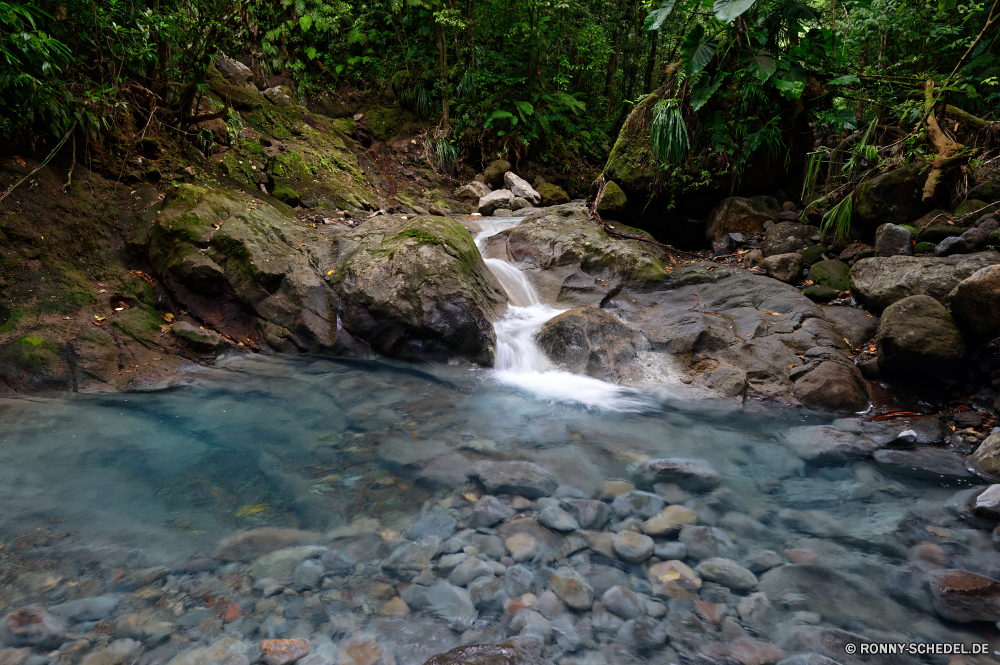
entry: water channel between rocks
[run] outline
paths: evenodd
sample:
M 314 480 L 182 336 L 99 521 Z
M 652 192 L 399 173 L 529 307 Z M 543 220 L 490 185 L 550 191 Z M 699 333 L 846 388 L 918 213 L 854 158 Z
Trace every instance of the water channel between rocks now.
M 560 311 L 541 303 L 517 268 L 499 259 L 486 260 L 513 301 L 507 316 L 498 323 L 495 370 L 316 357 L 256 356 L 229 359 L 212 368 L 189 368 L 166 387 L 131 393 L 17 397 L 0 400 L 0 609 L 36 603 L 66 620 L 66 640 L 83 639 L 94 653 L 123 636 L 143 642 L 146 664 L 220 662 L 265 638 L 309 638 L 313 664 L 415 664 L 463 643 L 498 642 L 519 633 L 544 640 L 543 656 L 564 665 L 645 662 L 765 665 L 795 654 L 820 653 L 847 665 L 877 661 L 842 651 L 849 640 L 985 643 L 997 650 L 995 624 L 949 621 L 928 581 L 942 568 L 962 568 L 996 578 L 1000 564 L 990 533 L 962 521 L 945 505 L 960 487 L 888 474 L 864 454 L 872 448 L 866 423 L 775 406 L 703 400 L 626 389 L 549 368 L 532 340 L 533 330 Z M 668 482 L 654 482 L 642 462 L 660 458 L 702 460 Z M 94 613 L 59 610 L 66 602 L 94 596 L 110 599 Z M 170 627 L 153 637 L 129 629 L 137 613 Z M 483 220 L 478 241 L 520 220 Z M 193 650 L 215 644 L 221 656 L 198 661 Z M 525 471 L 489 464 L 511 460 L 537 463 Z

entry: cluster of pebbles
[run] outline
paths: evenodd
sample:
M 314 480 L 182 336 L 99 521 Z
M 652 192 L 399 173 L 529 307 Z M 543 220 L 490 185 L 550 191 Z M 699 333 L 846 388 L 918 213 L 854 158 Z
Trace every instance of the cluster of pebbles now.
M 212 558 L 193 559 L 174 569 L 161 567 L 65 580 L 42 573 L 24 577 L 37 595 L 52 602 L 18 606 L 0 620 L 0 665 L 210 665 L 289 665 L 529 664 L 596 665 L 645 662 L 756 665 L 857 665 L 872 658 L 845 650 L 846 645 L 888 641 L 991 643 L 990 654 L 997 647 L 994 622 L 1000 621 L 1000 581 L 949 565 L 954 553 L 929 536 L 948 537 L 949 528 L 924 524 L 892 573 L 890 599 L 871 580 L 884 571 L 873 554 L 826 564 L 833 554 L 802 547 L 780 550 L 780 523 L 797 523 L 805 532 L 832 537 L 815 511 L 783 511 L 777 516 L 751 509 L 707 461 L 695 459 L 645 459 L 632 466 L 629 480 L 608 481 L 594 498 L 564 483 L 537 463 L 481 460 L 469 470 L 470 483 L 430 502 L 403 533 L 364 517 L 324 535 L 290 529 L 264 528 L 236 533 L 220 543 Z M 965 543 L 992 549 L 988 535 L 976 542 L 965 528 Z M 874 661 L 894 665 L 918 661 L 899 655 Z M 965 662 L 992 662 L 988 654 Z

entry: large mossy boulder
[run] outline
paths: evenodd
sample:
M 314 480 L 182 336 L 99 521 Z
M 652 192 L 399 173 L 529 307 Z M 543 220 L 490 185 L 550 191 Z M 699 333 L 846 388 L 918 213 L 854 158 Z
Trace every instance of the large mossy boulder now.
M 563 189 L 556 185 L 551 183 L 542 183 L 535 188 L 542 197 L 542 205 L 546 207 L 565 204 L 570 202 L 570 197 Z
M 860 189 L 854 212 L 854 219 L 864 233 L 873 233 L 876 228 L 883 223 L 904 224 L 914 221 L 933 208 L 933 204 L 922 200 L 924 183 L 932 166 L 922 163 L 913 163 L 881 175 L 865 183 Z
M 969 190 L 968 194 L 969 198 L 977 199 L 991 203 L 1000 201 L 1000 180 L 990 180 L 979 184 Z
M 780 203 L 772 197 L 766 196 L 756 196 L 751 198 L 737 197 L 730 197 L 723 200 L 711 211 L 706 230 L 707 241 L 711 242 L 733 232 L 748 234 L 756 234 L 763 233 L 767 222 L 775 222 L 780 211 Z
M 630 328 L 603 310 L 591 306 L 569 310 L 544 323 L 535 335 L 538 345 L 552 362 L 564 370 L 593 377 L 604 381 L 621 382 L 640 351 L 648 349 L 648 345 L 640 333 Z
M 492 323 L 506 311 L 506 294 L 482 259 L 469 232 L 459 222 L 443 217 L 423 216 L 407 219 L 397 216 L 381 216 L 357 228 L 345 231 L 339 238 L 342 266 L 337 281 L 342 300 L 341 312 L 344 328 L 382 354 L 412 361 L 445 361 L 457 356 L 485 365 L 492 365 L 496 337 Z
M 1000 263 L 1000 254 L 989 252 L 945 257 L 914 257 L 908 256 L 874 257 L 859 260 L 851 269 L 849 275 L 851 290 L 865 305 L 870 311 L 877 315 L 894 302 L 913 295 L 928 295 L 943 303 L 947 303 L 949 294 L 963 280 L 982 268 Z
M 657 174 L 656 161 L 652 151 L 651 131 L 654 106 L 668 94 L 665 85 L 641 100 L 628 116 L 610 153 L 602 175 L 607 180 L 616 182 L 628 196 L 646 198 L 652 194 L 653 184 Z
M 928 295 L 916 295 L 899 300 L 885 309 L 881 318 L 876 339 L 879 369 L 890 376 L 927 379 L 940 375 L 955 374 L 965 354 L 965 347 L 961 334 L 947 309 L 938 301 Z
M 977 336 L 995 336 L 1000 333 L 1000 265 L 994 265 L 979 270 L 959 283 L 949 295 L 952 315 L 962 328 Z
M 152 267 L 179 304 L 216 330 L 252 346 L 262 342 L 281 351 L 334 352 L 338 340 L 337 311 L 340 303 L 332 284 L 317 268 L 337 265 L 334 247 L 315 231 L 286 212 L 288 208 L 272 206 L 256 198 L 204 185 L 182 184 L 171 190 L 149 238 L 148 255 Z

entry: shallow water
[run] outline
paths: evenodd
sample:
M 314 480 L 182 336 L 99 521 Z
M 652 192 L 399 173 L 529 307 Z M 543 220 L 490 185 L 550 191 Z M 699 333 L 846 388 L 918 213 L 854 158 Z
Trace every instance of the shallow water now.
M 737 538 L 744 559 L 757 550 L 811 549 L 826 566 L 863 578 L 903 614 L 915 612 L 892 599 L 887 576 L 904 568 L 914 537 L 941 543 L 952 563 L 994 576 L 999 563 L 988 536 L 946 515 L 940 505 L 956 490 L 885 475 L 870 460 L 830 465 L 810 463 L 796 455 L 784 435 L 794 428 L 829 424 L 829 418 L 799 410 L 706 401 L 694 402 L 636 393 L 634 402 L 605 408 L 586 397 L 585 382 L 578 395 L 539 398 L 536 384 L 523 390 L 489 371 L 458 367 L 412 367 L 401 363 L 302 357 L 243 357 L 209 368 L 193 369 L 172 388 L 127 394 L 49 396 L 0 399 L 0 485 L 0 531 L 7 540 L 45 532 L 59 537 L 32 550 L 33 556 L 128 565 L 178 564 L 188 558 L 210 554 L 216 543 L 235 530 L 266 526 L 289 526 L 323 532 L 365 516 L 404 533 L 419 512 L 451 491 L 420 476 L 421 450 L 437 456 L 456 452 L 466 459 L 507 458 L 532 460 L 554 473 L 560 482 L 594 496 L 609 479 L 628 478 L 628 465 L 645 457 L 695 457 L 708 460 L 723 476 L 722 487 L 738 496 L 736 511 L 707 496 L 690 500 L 702 523 L 721 524 Z M 922 612 L 911 637 L 960 633 L 928 612 Z M 821 524 L 804 524 L 787 510 L 809 510 L 847 529 Z M 414 453 L 412 464 L 383 452 L 401 444 Z M 914 528 L 933 524 L 950 531 L 942 538 Z M 866 609 L 859 607 L 855 629 L 865 628 Z M 907 635 L 906 626 L 879 627 Z
M 485 459 L 531 460 L 557 476 L 562 496 L 598 496 L 642 459 L 664 457 L 705 459 L 721 474 L 721 487 L 711 493 L 680 494 L 669 500 L 696 512 L 698 525 L 718 527 L 731 542 L 723 555 L 750 567 L 763 556 L 774 560 L 758 571 L 770 602 L 768 613 L 742 610 L 750 595 L 705 582 L 697 608 L 689 600 L 660 598 L 672 636 L 663 651 L 644 648 L 613 632 L 601 633 L 598 614 L 569 620 L 594 639 L 580 647 L 552 637 L 546 655 L 594 665 L 615 661 L 688 662 L 699 644 L 736 642 L 744 629 L 763 641 L 780 643 L 802 626 L 842 628 L 877 640 L 978 642 L 995 637 L 993 624 L 950 624 L 936 614 L 921 575 L 934 568 L 959 567 L 997 578 L 1000 561 L 988 531 L 970 527 L 943 506 L 958 488 L 889 474 L 868 457 L 818 456 L 810 442 L 855 443 L 873 427 L 861 422 L 764 404 L 692 399 L 673 386 L 651 394 L 553 370 L 533 344 L 533 330 L 560 311 L 540 304 L 527 284 L 526 301 L 498 323 L 496 370 L 315 357 L 237 356 L 210 368 L 189 367 L 164 388 L 131 393 L 18 397 L 0 399 L 0 605 L 66 600 L 107 590 L 113 572 L 163 564 L 176 570 L 189 558 L 211 556 L 218 542 L 238 530 L 275 526 L 328 534 L 361 518 L 377 521 L 377 537 L 393 548 L 421 514 L 444 510 L 465 517 L 481 491 L 464 477 L 470 463 Z M 482 610 L 471 633 L 451 630 L 418 608 L 406 619 L 372 619 L 386 599 L 369 597 L 376 560 L 354 572 L 324 580 L 330 624 L 317 617 L 285 629 L 277 614 L 289 615 L 286 595 L 263 615 L 233 622 L 226 630 L 245 639 L 322 634 L 336 639 L 345 607 L 354 612 L 350 625 L 376 633 L 400 664 L 418 663 L 458 642 L 496 641 L 522 630 L 503 611 Z M 575 567 L 599 561 L 627 572 L 634 591 L 650 596 L 645 564 L 626 564 L 587 549 L 570 560 Z M 181 623 L 204 602 L 193 595 L 168 618 Z M 555 565 L 543 552 L 528 564 L 542 580 Z M 60 572 L 55 588 L 36 584 L 40 571 Z M 209 587 L 245 570 L 235 564 L 223 567 Z M 163 588 L 183 588 L 193 576 L 175 573 Z M 243 586 L 241 603 L 252 607 L 261 593 Z M 211 643 L 211 632 L 187 632 L 191 644 Z M 615 517 L 608 529 L 627 529 L 637 523 Z M 720 610 L 738 625 L 706 620 Z M 496 222 L 482 233 L 493 233 L 520 220 Z M 676 543 L 674 534 L 656 538 L 658 546 Z M 780 578 L 782 565 L 804 578 Z M 106 580 L 83 584 L 81 574 Z M 538 501 L 522 514 L 537 515 Z

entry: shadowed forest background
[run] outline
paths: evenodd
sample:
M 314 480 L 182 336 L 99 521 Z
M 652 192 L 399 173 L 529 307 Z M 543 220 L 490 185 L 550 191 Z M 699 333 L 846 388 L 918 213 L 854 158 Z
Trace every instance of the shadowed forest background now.
M 73 1 L 0 4 L 0 131 L 10 142 L 45 154 L 72 129 L 74 150 L 88 149 L 109 174 L 137 135 L 169 134 L 207 151 L 214 138 L 197 123 L 217 118 L 239 122 L 228 106 L 206 110 L 201 104 L 213 59 L 221 51 L 250 64 L 258 87 L 287 83 L 298 100 L 332 116 L 347 114 L 353 100 L 377 97 L 386 108 L 368 116 L 369 128 L 385 139 L 407 118 L 421 121 L 440 170 L 453 173 L 464 163 L 478 170 L 495 158 L 540 165 L 567 178 L 585 163 L 599 165 L 606 160 L 629 113 L 646 103 L 658 163 L 642 166 L 644 178 L 618 178 L 623 188 L 667 192 L 761 188 L 762 182 L 819 178 L 832 206 L 863 179 L 867 170 L 939 155 L 966 164 L 996 139 L 993 120 L 1000 105 L 1000 65 L 996 3 L 910 0 L 865 0 L 809 2 L 765 0 L 665 1 L 393 0 L 356 2 L 301 0 L 273 2 L 217 0 Z M 836 169 L 805 168 L 816 147 L 835 151 Z

